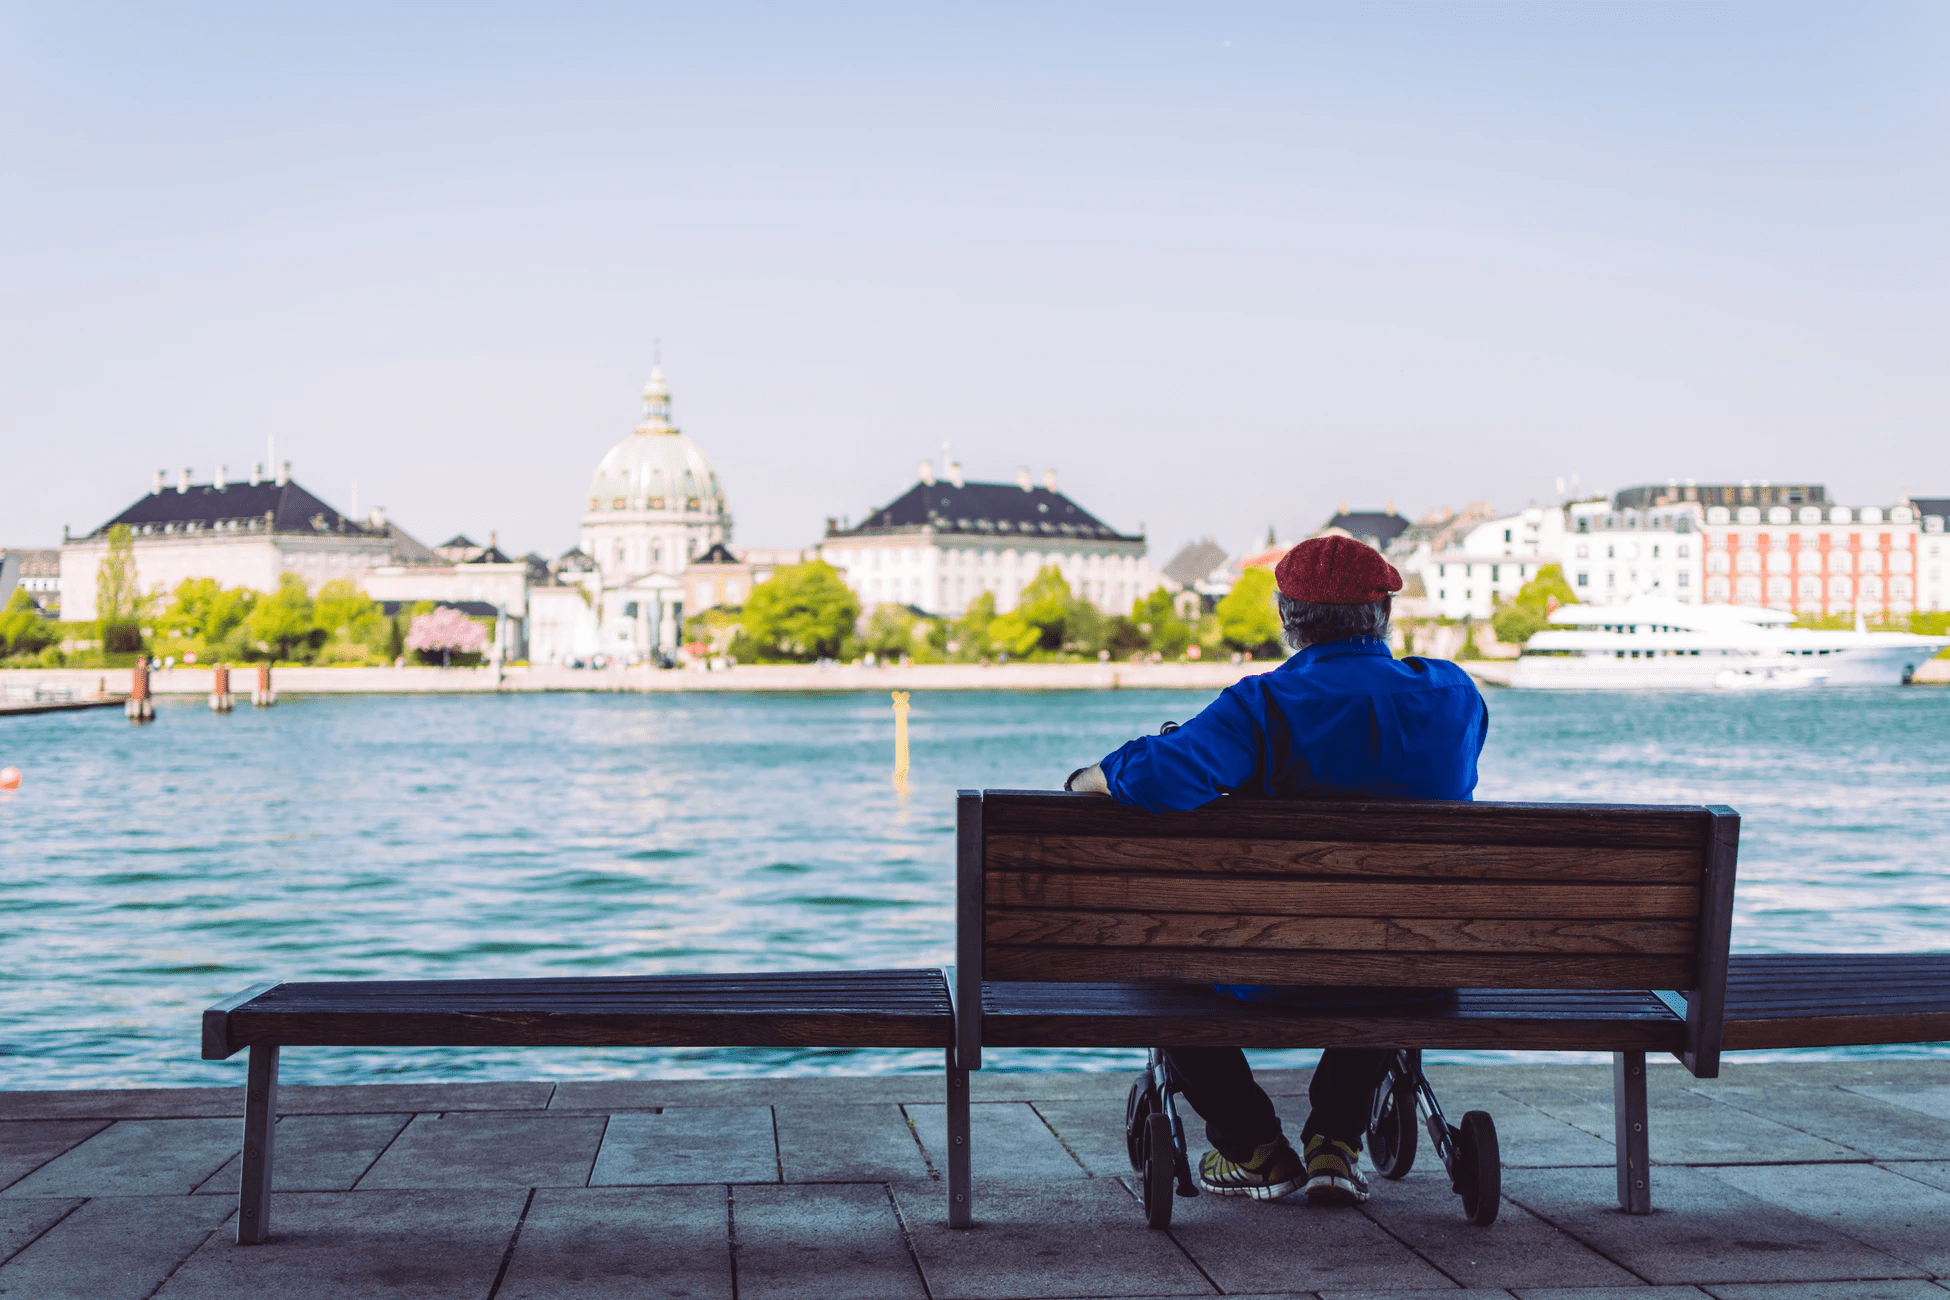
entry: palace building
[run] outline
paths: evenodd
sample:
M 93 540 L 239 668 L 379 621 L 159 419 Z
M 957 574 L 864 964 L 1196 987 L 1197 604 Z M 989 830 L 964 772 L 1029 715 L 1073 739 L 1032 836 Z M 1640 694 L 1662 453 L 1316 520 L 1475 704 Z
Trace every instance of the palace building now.
M 1048 472 L 1039 488 L 1023 468 L 1014 484 L 965 482 L 959 465 L 950 461 L 945 478 L 938 480 L 929 462 L 922 463 L 917 484 L 854 527 L 829 520 L 821 557 L 838 569 L 866 608 L 883 603 L 902 604 L 934 616 L 957 616 L 985 591 L 993 594 L 997 612 L 1013 611 L 1021 591 L 1044 566 L 1056 565 L 1074 592 L 1108 614 L 1127 614 L 1135 601 L 1160 584 L 1147 562 L 1144 535 L 1119 533 L 1057 490 L 1055 471 Z

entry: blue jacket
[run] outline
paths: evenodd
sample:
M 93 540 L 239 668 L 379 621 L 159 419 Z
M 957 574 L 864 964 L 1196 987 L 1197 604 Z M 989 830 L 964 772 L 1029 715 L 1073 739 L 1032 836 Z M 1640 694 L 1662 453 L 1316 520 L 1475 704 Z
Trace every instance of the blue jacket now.
M 1290 799 L 1334 796 L 1471 800 L 1488 723 L 1486 703 L 1469 675 L 1450 661 L 1394 658 L 1380 639 L 1362 637 L 1306 647 L 1272 672 L 1244 678 L 1183 726 L 1164 735 L 1137 737 L 1101 761 L 1109 791 L 1118 802 L 1155 811 L 1195 809 L 1224 794 Z M 1219 987 L 1239 998 L 1355 1005 L 1422 1000 L 1431 992 L 1344 988 L 1328 990 L 1246 985 Z

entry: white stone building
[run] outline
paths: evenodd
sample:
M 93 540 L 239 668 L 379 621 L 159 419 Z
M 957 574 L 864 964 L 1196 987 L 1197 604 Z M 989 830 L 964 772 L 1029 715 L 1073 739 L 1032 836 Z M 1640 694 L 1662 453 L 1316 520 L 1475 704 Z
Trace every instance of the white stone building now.
M 1664 505 L 1619 508 L 1615 501 L 1575 502 L 1565 508 L 1567 537 L 1560 543 L 1566 580 L 1581 603 L 1604 605 L 1643 596 L 1656 596 L 1684 603 L 1701 603 L 1703 562 L 1702 507 L 1696 502 L 1675 501 Z
M 1128 614 L 1134 601 L 1160 584 L 1147 562 L 1144 536 L 1118 534 L 1057 490 L 1054 470 L 1037 487 L 1024 468 L 1015 484 L 967 482 L 954 462 L 941 480 L 924 461 L 917 484 L 856 526 L 843 528 L 831 520 L 820 556 L 839 570 L 867 609 L 882 603 L 906 605 L 933 616 L 957 616 L 984 592 L 993 592 L 997 613 L 1013 611 L 1023 589 L 1044 566 L 1056 565 L 1074 592 L 1108 614 Z
M 426 548 L 376 511 L 365 521 L 350 520 L 292 481 L 287 461 L 272 480 L 255 467 L 248 481 L 231 482 L 221 467 L 210 483 L 192 484 L 192 471 L 184 469 L 174 486 L 166 486 L 164 472 L 157 472 L 151 492 L 84 537 L 64 537 L 60 563 L 60 598 L 64 619 L 83 620 L 96 617 L 96 576 L 108 546 L 108 530 L 117 525 L 129 526 L 138 588 L 145 593 L 171 590 L 186 578 L 211 578 L 225 586 L 274 591 L 285 572 L 298 574 L 312 591 L 336 577 L 363 581 L 376 568 L 432 560 Z
M 1562 509 L 1533 507 L 1519 514 L 1491 519 L 1465 531 L 1450 547 L 1436 553 L 1425 542 L 1397 562 L 1399 567 L 1420 577 L 1427 606 L 1440 617 L 1488 619 L 1498 603 L 1513 598 L 1543 567 L 1558 562 L 1565 533 L 1565 516 Z
M 1946 536 L 1946 526 L 1950 524 L 1950 498 L 1919 498 L 1911 499 L 1909 506 L 1919 519 L 1920 532 L 1917 544 L 1917 610 L 1934 612 L 1950 610 L 1950 536 Z

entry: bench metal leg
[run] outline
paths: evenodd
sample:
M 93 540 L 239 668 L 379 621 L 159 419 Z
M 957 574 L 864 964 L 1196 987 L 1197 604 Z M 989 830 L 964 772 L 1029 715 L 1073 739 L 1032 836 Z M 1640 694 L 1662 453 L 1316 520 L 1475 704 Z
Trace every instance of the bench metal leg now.
M 238 1244 L 258 1244 L 268 1239 L 274 1164 L 274 1141 L 277 1112 L 276 1096 L 280 1047 L 274 1045 L 252 1045 L 249 1050 L 239 1207 L 236 1239 Z
M 954 1053 L 950 1048 L 946 1068 L 946 1114 L 949 1210 L 948 1223 L 951 1228 L 968 1228 L 972 1226 L 972 1197 L 969 1071 L 956 1067 Z
M 1622 1209 L 1631 1214 L 1648 1214 L 1652 1211 L 1649 1177 L 1649 1117 L 1645 1057 L 1642 1051 L 1614 1052 L 1614 1102 L 1618 1200 Z

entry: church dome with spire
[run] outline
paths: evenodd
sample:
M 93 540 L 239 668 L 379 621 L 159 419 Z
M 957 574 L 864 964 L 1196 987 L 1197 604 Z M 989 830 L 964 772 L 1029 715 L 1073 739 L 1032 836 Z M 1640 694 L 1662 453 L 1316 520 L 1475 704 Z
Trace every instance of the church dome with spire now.
M 596 468 L 585 503 L 582 547 L 609 576 L 679 571 L 690 558 L 730 538 L 731 520 L 720 480 L 707 458 L 672 422 L 670 389 L 658 364 L 644 390 L 645 416 L 631 434 L 611 448 Z

